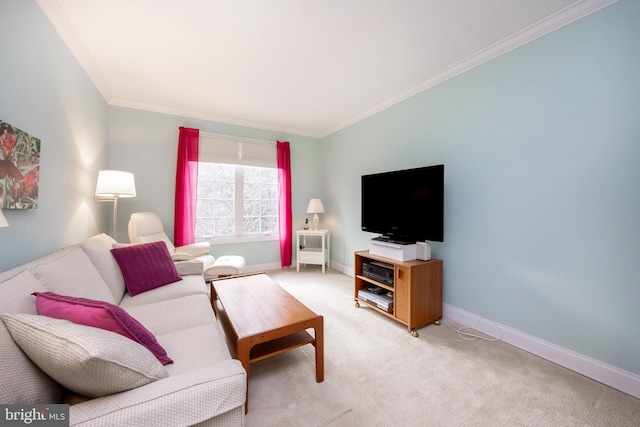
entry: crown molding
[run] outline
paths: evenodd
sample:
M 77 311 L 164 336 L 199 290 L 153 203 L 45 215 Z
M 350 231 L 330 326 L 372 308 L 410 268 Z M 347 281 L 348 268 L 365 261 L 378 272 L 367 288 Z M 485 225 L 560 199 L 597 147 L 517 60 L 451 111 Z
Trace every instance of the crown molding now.
M 276 125 L 260 122 L 238 119 L 220 115 L 198 112 L 155 104 L 137 102 L 125 99 L 113 98 L 109 104 L 110 106 L 128 108 L 182 117 L 190 119 L 211 121 L 230 125 L 246 127 L 290 135 L 295 135 L 316 138 L 320 139 L 320 133 L 302 129 Z
M 234 118 L 213 114 L 183 110 L 174 107 L 140 102 L 127 99 L 116 98 L 106 80 L 87 49 L 74 29 L 69 19 L 57 0 L 36 0 L 37 4 L 53 26 L 73 55 L 87 74 L 109 106 L 113 106 L 136 109 L 165 114 L 203 120 L 276 132 L 316 138 L 320 138 L 320 133 L 308 130 Z
M 179 110 L 172 107 L 143 103 L 122 99 L 115 99 L 111 89 L 86 47 L 81 41 L 60 5 L 58 0 L 36 0 L 38 5 L 92 81 L 105 100 L 109 105 L 118 106 L 223 123 L 322 139 L 332 134 L 420 93 L 554 31 L 619 1 L 617 0 L 579 0 L 550 16 L 450 66 L 414 87 L 407 89 L 361 113 L 322 131 L 315 131 L 233 118 L 218 115 Z
M 94 61 L 88 50 L 74 30 L 68 17 L 64 12 L 58 0 L 36 0 L 37 4 L 48 19 L 67 47 L 85 71 L 105 100 L 109 104 L 113 96 L 113 94 L 102 73 Z
M 552 32 L 595 12 L 617 2 L 619 0 L 579 0 L 544 19 L 535 23 L 524 29 L 450 66 L 416 86 L 398 94 L 362 113 L 325 130 L 318 137 L 323 138 L 392 106 L 474 68 Z

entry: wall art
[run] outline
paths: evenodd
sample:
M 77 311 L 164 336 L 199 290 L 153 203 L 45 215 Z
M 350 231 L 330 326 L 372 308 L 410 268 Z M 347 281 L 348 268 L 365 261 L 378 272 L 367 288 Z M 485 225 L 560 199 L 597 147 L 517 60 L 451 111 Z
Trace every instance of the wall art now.
M 40 156 L 40 140 L 5 122 L 0 120 L 0 209 L 36 209 L 38 205 L 39 172 Z

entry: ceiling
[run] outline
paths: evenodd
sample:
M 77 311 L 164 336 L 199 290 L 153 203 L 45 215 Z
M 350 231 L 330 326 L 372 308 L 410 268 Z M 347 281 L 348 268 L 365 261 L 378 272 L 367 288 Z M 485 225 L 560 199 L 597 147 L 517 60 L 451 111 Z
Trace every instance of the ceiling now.
M 38 4 L 94 83 L 108 104 L 315 137 L 323 137 L 456 75 L 610 4 L 615 0 L 226 0 L 37 0 Z

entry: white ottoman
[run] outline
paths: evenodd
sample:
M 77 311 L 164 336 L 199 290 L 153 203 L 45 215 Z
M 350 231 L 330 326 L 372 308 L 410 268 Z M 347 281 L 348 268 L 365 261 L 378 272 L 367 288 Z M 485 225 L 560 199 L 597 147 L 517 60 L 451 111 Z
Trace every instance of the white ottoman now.
M 230 255 L 228 256 L 222 256 L 216 259 L 212 265 L 206 268 L 203 273 L 204 278 L 207 282 L 221 276 L 227 276 L 241 274 L 243 271 L 246 264 L 245 260 L 242 256 Z

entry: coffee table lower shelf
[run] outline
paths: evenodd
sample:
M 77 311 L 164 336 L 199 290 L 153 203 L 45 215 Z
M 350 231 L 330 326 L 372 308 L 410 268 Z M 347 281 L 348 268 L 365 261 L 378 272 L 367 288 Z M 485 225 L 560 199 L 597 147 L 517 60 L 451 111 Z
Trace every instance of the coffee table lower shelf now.
M 315 344 L 315 338 L 306 331 L 300 331 L 300 332 L 255 345 L 250 352 L 250 362 L 256 362 L 308 344 Z

